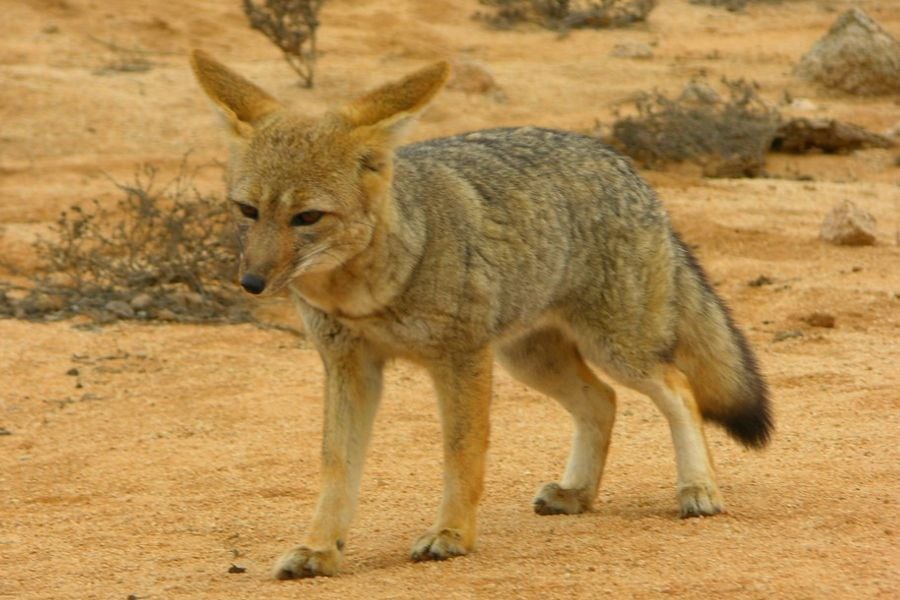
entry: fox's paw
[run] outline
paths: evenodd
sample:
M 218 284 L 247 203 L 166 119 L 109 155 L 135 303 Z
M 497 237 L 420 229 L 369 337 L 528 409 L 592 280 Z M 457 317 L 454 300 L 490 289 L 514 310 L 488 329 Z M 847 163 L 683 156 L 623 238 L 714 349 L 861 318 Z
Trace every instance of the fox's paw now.
M 678 498 L 682 518 L 716 515 L 724 511 L 724 504 L 718 490 L 713 483 L 701 484 L 680 485 L 678 492 Z
M 445 528 L 438 530 L 429 530 L 417 539 L 411 550 L 411 557 L 413 561 L 442 560 L 467 554 L 470 549 L 470 545 L 465 543 L 463 532 L 457 529 Z
M 536 514 L 543 515 L 570 514 L 577 514 L 588 510 L 591 505 L 591 499 L 585 489 L 566 489 L 555 483 L 548 483 L 543 486 L 533 501 L 533 507 Z
M 314 550 L 304 546 L 298 546 L 289 551 L 278 560 L 273 571 L 274 577 L 281 580 L 294 579 L 322 576 L 331 576 L 336 575 L 341 557 L 341 553 L 337 548 L 322 550 Z

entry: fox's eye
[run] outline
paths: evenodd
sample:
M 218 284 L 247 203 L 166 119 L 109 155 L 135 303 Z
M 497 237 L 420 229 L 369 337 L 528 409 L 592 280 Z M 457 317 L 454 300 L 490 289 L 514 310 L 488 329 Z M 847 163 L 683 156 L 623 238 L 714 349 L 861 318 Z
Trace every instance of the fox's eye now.
M 295 214 L 291 220 L 291 225 L 295 227 L 312 225 L 318 222 L 324 215 L 323 211 L 313 210 L 308 210 Z
M 255 207 L 248 204 L 238 202 L 237 205 L 240 211 L 244 217 L 254 220 L 258 219 L 258 209 Z

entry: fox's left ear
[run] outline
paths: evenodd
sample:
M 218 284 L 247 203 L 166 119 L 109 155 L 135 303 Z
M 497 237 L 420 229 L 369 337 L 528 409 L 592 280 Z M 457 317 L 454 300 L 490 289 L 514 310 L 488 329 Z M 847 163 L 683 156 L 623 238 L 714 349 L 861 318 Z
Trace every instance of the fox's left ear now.
M 384 85 L 343 107 L 339 113 L 355 128 L 364 129 L 369 135 L 389 144 L 396 143 L 415 118 L 444 85 L 450 73 L 450 67 L 447 61 L 440 61 L 413 73 L 399 81 Z
M 198 81 L 211 100 L 215 103 L 230 130 L 242 138 L 249 138 L 260 120 L 283 107 L 280 102 L 251 82 L 214 59 L 203 50 L 193 50 L 191 57 L 191 64 Z

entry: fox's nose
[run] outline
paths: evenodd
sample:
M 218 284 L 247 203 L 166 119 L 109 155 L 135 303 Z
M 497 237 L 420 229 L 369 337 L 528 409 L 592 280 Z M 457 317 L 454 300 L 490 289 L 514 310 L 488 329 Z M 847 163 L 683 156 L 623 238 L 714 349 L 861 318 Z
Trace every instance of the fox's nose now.
M 248 292 L 254 294 L 260 294 L 265 289 L 266 283 L 262 277 L 251 273 L 243 275 L 240 280 L 241 286 Z

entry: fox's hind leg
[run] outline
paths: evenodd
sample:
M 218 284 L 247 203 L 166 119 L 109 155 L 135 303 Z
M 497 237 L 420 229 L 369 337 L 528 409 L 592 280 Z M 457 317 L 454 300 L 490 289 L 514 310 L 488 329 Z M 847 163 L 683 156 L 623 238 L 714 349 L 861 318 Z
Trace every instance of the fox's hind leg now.
M 615 415 L 615 394 L 611 387 L 599 380 L 585 363 L 574 344 L 556 329 L 542 329 L 520 338 L 497 349 L 497 359 L 512 376 L 529 386 L 559 401 L 573 417 L 575 430 L 568 462 L 561 482 L 544 484 L 534 501 L 534 511 L 542 515 L 579 513 L 589 509 L 595 498 L 604 467 Z
M 625 384 L 649 396 L 667 419 L 675 449 L 678 478 L 678 497 L 682 517 L 705 516 L 717 514 L 725 509 L 714 478 L 713 466 L 703 430 L 699 409 L 686 376 L 675 365 L 661 365 L 653 375 L 637 382 L 622 380 Z

